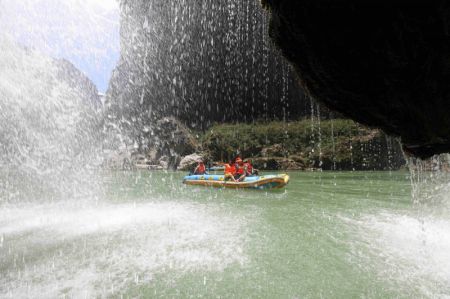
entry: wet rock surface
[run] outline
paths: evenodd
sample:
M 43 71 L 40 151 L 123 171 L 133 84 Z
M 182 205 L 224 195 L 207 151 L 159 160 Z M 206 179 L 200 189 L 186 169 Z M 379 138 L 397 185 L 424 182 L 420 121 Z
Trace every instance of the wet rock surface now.
M 161 155 L 157 163 L 167 170 L 169 168 L 176 169 L 181 159 L 181 157 L 195 152 L 198 147 L 197 141 L 187 128 L 180 122 L 174 118 L 170 117 L 166 117 L 157 121 L 154 131 L 157 140 L 153 147 L 157 149 Z
M 184 156 L 194 153 L 199 149 L 200 145 L 189 129 L 179 121 L 172 117 L 163 117 L 155 122 L 152 127 L 139 128 L 137 141 L 127 137 L 115 144 L 109 145 L 110 149 L 105 152 L 105 161 L 103 166 L 107 168 L 120 169 L 136 168 L 141 169 L 164 169 L 166 170 L 171 169 L 175 170 Z M 136 132 L 125 131 L 128 128 L 123 128 L 124 132 L 131 134 Z
M 299 87 L 292 69 L 267 36 L 268 22 L 268 14 L 262 9 L 257 1 L 232 0 L 227 3 L 221 0 L 199 1 L 173 0 L 121 0 L 121 56 L 117 66 L 112 75 L 107 95 L 110 106 L 108 113 L 129 121 L 134 118 L 139 119 L 147 125 L 164 116 L 174 116 L 190 127 L 205 129 L 215 122 L 251 121 L 255 119 L 294 119 L 308 114 L 310 110 L 310 102 Z
M 278 157 L 257 157 L 252 159 L 253 166 L 257 169 L 262 170 L 306 170 L 305 164 L 297 162 L 290 158 Z
M 442 1 L 414 1 L 390 0 L 364 1 L 348 0 L 344 1 L 314 0 L 266 0 L 262 3 L 271 13 L 270 35 L 296 70 L 301 84 L 310 95 L 333 110 L 337 111 L 363 124 L 383 129 L 388 134 L 401 137 L 404 150 L 407 154 L 423 158 L 450 151 L 450 56 L 450 5 Z

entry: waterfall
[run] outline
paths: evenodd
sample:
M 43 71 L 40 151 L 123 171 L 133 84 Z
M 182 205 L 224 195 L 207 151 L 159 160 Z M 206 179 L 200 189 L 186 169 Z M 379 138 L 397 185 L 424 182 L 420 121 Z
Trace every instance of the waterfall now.
M 132 1 L 122 0 L 121 5 L 121 40 L 122 56 L 120 62 L 113 75 L 108 93 L 111 114 L 119 120 L 129 121 L 136 115 L 135 123 L 150 123 L 162 116 L 175 116 L 191 127 L 204 129 L 214 122 L 233 121 L 250 122 L 257 119 L 294 118 L 299 116 L 296 111 L 301 114 L 303 94 L 298 87 L 292 70 L 271 43 L 268 36 L 268 16 L 257 1 L 240 1 L 234 0 L 224 3 L 218 0 L 196 1 L 177 0 L 168 2 L 163 0 L 141 1 Z
M 450 154 L 442 154 L 440 155 L 436 155 L 426 160 L 422 160 L 418 158 L 408 158 L 408 167 L 410 171 L 412 190 L 412 199 L 415 204 L 424 208 L 434 210 L 434 212 L 442 212 L 443 207 L 447 212 L 450 207 L 448 205 L 450 190 L 450 177 L 449 173 L 450 167 Z
M 89 85 L 75 86 L 79 78 L 73 77 L 73 70 L 67 62 L 51 59 L 33 50 L 20 47 L 5 36 L 0 35 L 0 49 L 2 54 L 0 58 L 0 121 L 2 125 L 0 129 L 0 197 L 2 202 L 21 198 L 28 198 L 32 200 L 45 193 L 47 198 L 64 194 L 82 193 L 90 188 L 87 168 L 96 166 L 100 123 L 97 112 L 98 100 L 95 89 L 93 93 L 89 93 Z

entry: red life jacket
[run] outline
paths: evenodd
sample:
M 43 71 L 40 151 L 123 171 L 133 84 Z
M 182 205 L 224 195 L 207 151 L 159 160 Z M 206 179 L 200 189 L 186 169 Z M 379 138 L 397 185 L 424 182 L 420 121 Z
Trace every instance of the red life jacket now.
M 231 165 L 230 168 L 230 173 L 233 175 L 235 175 L 236 171 L 236 169 L 235 165 Z
M 195 175 L 196 174 L 205 174 L 206 170 L 206 168 L 204 164 L 199 164 L 197 167 Z
M 241 166 L 242 165 L 238 165 L 235 171 L 235 173 L 239 175 L 243 175 L 244 173 L 244 169 L 243 165 Z
M 248 175 L 252 175 L 253 173 L 253 166 L 249 163 L 248 162 L 243 165 L 247 168 L 247 173 Z

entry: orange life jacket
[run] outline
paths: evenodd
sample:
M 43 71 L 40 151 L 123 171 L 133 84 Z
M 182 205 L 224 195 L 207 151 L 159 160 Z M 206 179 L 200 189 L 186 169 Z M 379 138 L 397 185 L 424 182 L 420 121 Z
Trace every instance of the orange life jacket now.
M 224 164 L 224 174 L 231 173 L 231 166 L 228 164 Z
M 229 164 L 224 164 L 225 167 L 224 172 L 225 174 L 229 174 L 234 175 L 235 171 L 235 169 L 234 165 L 232 166 Z

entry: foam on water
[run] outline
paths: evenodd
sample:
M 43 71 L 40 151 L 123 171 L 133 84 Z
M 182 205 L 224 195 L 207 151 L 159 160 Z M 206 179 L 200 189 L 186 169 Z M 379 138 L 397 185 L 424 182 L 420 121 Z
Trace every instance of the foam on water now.
M 427 297 L 442 297 L 446 293 L 450 292 L 450 220 L 433 216 L 408 215 L 391 212 L 382 212 L 384 213 L 364 215 L 359 219 L 344 219 L 357 228 L 356 235 L 352 248 L 352 255 L 357 257 L 361 267 L 377 273 L 380 280 L 386 280 L 387 284 L 396 289 L 401 289 L 403 294 L 421 294 Z
M 225 215 L 217 206 L 169 202 L 165 203 L 115 204 L 102 203 L 96 206 L 61 202 L 53 204 L 28 205 L 0 209 L 0 264 L 2 275 L 0 279 L 0 297 L 53 297 L 65 295 L 79 297 L 118 294 L 126 288 L 144 283 L 151 283 L 152 276 L 170 272 L 173 279 L 192 271 L 221 271 L 231 264 L 244 265 L 247 261 L 245 250 L 246 228 L 249 222 L 235 215 Z

